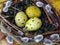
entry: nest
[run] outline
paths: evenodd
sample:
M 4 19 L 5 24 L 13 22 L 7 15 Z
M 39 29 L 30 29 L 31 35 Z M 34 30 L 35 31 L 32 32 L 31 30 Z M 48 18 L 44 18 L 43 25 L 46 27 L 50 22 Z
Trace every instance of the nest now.
M 23 11 L 30 5 L 37 5 L 35 3 L 38 1 L 42 1 L 40 0 L 32 1 L 28 0 L 24 1 L 24 0 L 21 1 L 16 0 L 12 1 L 14 2 L 9 8 L 8 12 L 7 13 L 2 11 L 0 14 L 0 20 L 1 24 L 5 30 L 3 31 L 6 31 L 7 36 L 8 35 L 18 42 L 19 44 L 22 43 L 21 38 L 22 37 L 26 37 L 34 39 L 33 38 L 37 35 L 41 35 L 39 34 L 44 35 L 44 37 L 48 36 L 49 35 L 57 33 L 58 35 L 60 32 L 60 20 L 58 14 L 58 12 L 57 14 L 54 8 L 52 8 L 53 14 L 48 15 L 50 14 L 48 13 L 47 12 L 44 6 L 46 5 L 42 6 L 44 7 L 39 7 L 41 10 L 42 14 L 41 15 L 43 16 L 40 17 L 43 23 L 41 28 L 37 31 L 31 32 L 27 31 L 26 32 L 24 28 L 20 28 L 17 26 L 16 25 L 14 19 L 15 15 L 20 11 L 22 10 Z M 47 3 L 47 0 L 45 1 L 42 0 L 43 3 L 48 4 L 49 0 Z M 5 4 L 3 2 L 2 10 L 4 8 Z M 51 3 L 50 5 L 52 6 Z M 1 4 L 2 4 L 2 3 L 1 2 Z M 20 7 L 19 8 L 19 6 L 20 6 Z M 10 32 L 10 30 L 11 30 L 11 31 Z M 19 36 L 21 37 L 18 37 Z

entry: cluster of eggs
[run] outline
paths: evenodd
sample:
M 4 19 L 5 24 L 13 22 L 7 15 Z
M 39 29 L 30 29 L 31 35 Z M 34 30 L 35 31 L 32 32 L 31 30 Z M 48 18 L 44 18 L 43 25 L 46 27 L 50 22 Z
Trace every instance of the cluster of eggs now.
M 25 12 L 21 11 L 17 13 L 15 17 L 15 21 L 17 26 L 19 26 L 19 27 L 24 27 L 25 26 L 26 30 L 28 30 L 28 31 L 34 31 L 40 28 L 42 24 L 42 22 L 41 19 L 37 18 L 41 16 L 41 10 L 37 6 L 33 6 L 33 5 L 30 6 L 28 7 L 27 8 Z M 26 12 L 26 13 L 25 13 Z M 29 18 L 29 19 L 28 19 Z

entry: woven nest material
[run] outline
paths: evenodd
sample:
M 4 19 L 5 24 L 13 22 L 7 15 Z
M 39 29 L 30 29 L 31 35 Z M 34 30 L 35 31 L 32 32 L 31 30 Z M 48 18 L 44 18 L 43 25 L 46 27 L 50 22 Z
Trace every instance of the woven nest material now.
M 52 34 L 55 34 L 56 33 L 58 34 L 60 33 L 60 22 L 59 21 L 60 21 L 59 17 L 58 17 L 58 14 L 56 14 L 54 8 L 52 8 L 52 11 L 53 11 L 53 17 L 52 16 L 49 16 L 49 13 L 47 13 L 47 11 L 45 10 L 44 6 L 40 8 L 42 12 L 42 16 L 41 18 L 43 22 L 43 26 L 41 27 L 41 29 L 39 29 L 38 31 L 34 31 L 34 32 L 28 32 L 28 31 L 24 31 L 24 29 L 18 27 L 18 26 L 16 26 L 15 22 L 14 22 L 14 18 L 17 12 L 19 12 L 20 10 L 24 11 L 24 9 L 28 6 L 30 5 L 35 5 L 36 1 L 40 1 L 40 0 L 36 0 L 35 2 L 28 2 L 28 1 L 18 1 L 18 0 L 16 0 L 16 1 L 14 0 L 13 2 L 15 2 L 11 5 L 11 7 L 9 7 L 9 11 L 11 11 L 12 10 L 12 12 L 15 12 L 13 14 L 11 14 L 10 13 L 8 14 L 3 12 L 3 11 L 0 13 L 0 22 L 1 22 L 1 24 L 5 30 L 7 35 L 8 35 L 13 38 L 15 40 L 20 44 L 22 42 L 20 38 L 15 36 L 20 36 L 20 37 L 28 37 L 28 38 L 32 38 L 33 39 L 36 35 L 40 35 L 41 34 L 41 35 L 44 35 L 45 37 Z M 22 9 L 19 9 L 21 7 L 17 8 L 15 7 L 17 4 L 21 4 L 22 5 L 23 4 L 23 6 Z M 3 10 L 5 4 L 4 4 L 4 2 L 3 2 L 2 10 Z M 45 4 L 47 4 L 47 1 L 45 1 L 45 2 L 43 1 L 42 2 L 44 2 Z M 10 32 L 8 30 L 11 30 Z M 25 3 L 27 4 L 25 5 Z M 57 20 L 55 21 L 55 20 Z M 56 22 L 56 21 L 58 21 Z M 58 23 L 56 24 L 56 23 Z M 58 26 L 57 25 L 58 24 Z M 2 4 L 2 3 L 1 4 Z M 25 8 L 24 7 L 25 7 Z M 51 14 L 52 15 L 52 14 Z M 12 19 L 13 19 L 13 20 Z

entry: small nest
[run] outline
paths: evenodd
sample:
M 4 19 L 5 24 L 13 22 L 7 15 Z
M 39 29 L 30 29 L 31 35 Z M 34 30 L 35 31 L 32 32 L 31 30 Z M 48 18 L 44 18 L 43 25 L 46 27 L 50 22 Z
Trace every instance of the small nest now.
M 41 28 L 36 31 L 31 32 L 27 31 L 24 30 L 26 29 L 18 27 L 15 23 L 14 19 L 16 15 L 19 11 L 24 11 L 25 13 L 25 10 L 28 6 L 33 5 L 35 5 L 35 3 L 31 1 L 27 0 L 26 1 L 22 1 L 18 2 L 18 1 L 14 3 L 14 4 L 9 7 L 8 12 L 3 12 L 3 10 L 1 14 L 0 18 L 1 16 L 0 20 L 3 24 L 4 27 L 6 27 L 6 29 L 11 30 L 10 34 L 11 33 L 16 36 L 26 37 L 33 38 L 34 38 L 34 36 L 41 34 L 45 36 L 45 37 L 51 34 L 55 33 L 59 33 L 60 32 L 58 27 L 55 26 L 54 23 L 51 24 L 49 19 L 47 15 L 48 15 L 46 11 L 46 9 L 45 11 L 43 7 L 39 7 L 42 13 L 40 14 L 43 16 L 39 17 L 42 21 L 43 24 L 42 24 Z M 56 19 L 56 14 L 55 13 L 53 14 Z M 48 4 L 46 2 L 43 3 Z M 53 9 L 52 10 L 54 13 Z M 50 18 L 52 19 L 51 16 Z M 18 39 L 20 39 L 19 37 Z M 52 22 L 53 22 L 53 21 L 52 20 Z

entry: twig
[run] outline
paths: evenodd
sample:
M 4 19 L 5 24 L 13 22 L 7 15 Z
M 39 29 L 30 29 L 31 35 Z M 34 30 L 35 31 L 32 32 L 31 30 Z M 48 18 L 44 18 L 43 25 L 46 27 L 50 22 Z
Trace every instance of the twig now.
M 6 23 L 10 26 L 14 28 L 15 30 L 20 31 L 24 34 L 22 29 L 20 29 L 16 26 L 12 24 L 10 24 L 10 22 L 6 20 L 3 16 L 0 15 L 0 16 L 3 20 L 4 22 L 5 20 L 5 24 Z
M 50 24 L 54 24 L 53 23 L 48 14 L 44 7 L 45 6 L 42 7 L 45 12 L 48 19 L 50 23 Z
M 12 6 L 11 7 L 16 10 L 20 11 L 22 11 Z
M 49 21 L 52 23 L 50 24 L 54 24 L 57 29 L 59 27 L 59 23 L 56 17 L 56 15 L 54 16 L 53 14 L 49 13 L 45 10 L 44 5 L 43 8 L 46 14 L 48 19 L 51 18 Z
M 53 43 L 53 45 L 59 45 L 59 43 Z
M 15 10 L 16 10 L 18 9 L 14 7 L 15 9 L 14 12 L 14 17 L 15 17 L 16 13 L 15 15 L 16 11 Z M 13 23 L 15 18 L 14 18 L 13 17 L 12 23 Z M 19 9 L 18 10 L 19 12 Z
M 49 35 L 55 33 L 60 33 L 60 30 L 56 30 L 58 31 L 53 31 L 45 33 L 42 34 L 44 35 Z
M 14 16 L 4 16 L 5 20 L 7 18 L 13 17 Z
M 1 24 L 2 28 L 5 28 L 3 30 L 5 31 L 7 35 L 11 37 L 13 39 L 20 44 L 21 44 L 21 41 L 19 40 L 11 33 Z
M 45 12 L 48 19 L 50 23 L 50 24 L 54 24 L 53 23 L 48 14 L 44 6 L 42 7 L 44 11 Z M 37 1 L 42 1 L 40 0 L 35 0 L 34 3 L 39 2 Z
M 60 18 L 58 14 L 59 14 L 53 6 L 50 1 L 51 0 L 45 0 L 46 2 L 52 6 L 55 13 L 56 13 L 56 17 L 57 17 L 59 24 L 59 28 L 60 26 Z
M 54 16 L 54 15 L 51 14 L 46 11 L 45 6 L 44 4 L 43 7 L 42 7 L 44 11 L 45 12 L 48 19 L 50 23 L 51 24 L 53 24 L 57 29 L 59 25 L 58 26 L 58 21 L 57 20 Z M 36 0 L 36 2 L 38 1 L 42 1 L 40 0 Z
M 56 43 L 60 42 L 60 37 L 56 42 L 55 40 Z

